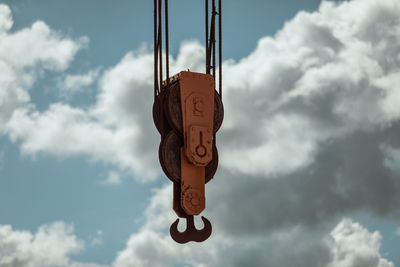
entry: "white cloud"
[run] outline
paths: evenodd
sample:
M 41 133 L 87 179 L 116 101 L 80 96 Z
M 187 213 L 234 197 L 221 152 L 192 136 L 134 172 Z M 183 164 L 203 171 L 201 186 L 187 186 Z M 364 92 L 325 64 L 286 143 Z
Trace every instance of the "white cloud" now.
M 122 170 L 129 170 L 138 179 L 142 181 L 154 180 L 161 171 L 153 166 L 159 163 L 156 155 L 158 138 L 152 120 L 151 112 L 152 98 L 152 72 L 153 56 L 148 53 L 142 55 L 128 53 L 116 66 L 105 71 L 100 80 L 100 90 L 95 104 L 86 109 L 75 108 L 63 103 L 55 103 L 50 105 L 49 109 L 43 112 L 39 112 L 32 106 L 26 105 L 14 111 L 12 117 L 8 120 L 6 128 L 10 137 L 14 142 L 21 140 L 21 149 L 23 153 L 32 155 L 39 152 L 62 156 L 68 156 L 80 154 L 87 155 L 94 159 L 117 165 Z M 181 48 L 184 55 L 204 49 L 197 43 L 187 43 Z M 181 55 L 176 61 L 171 59 L 172 66 L 179 66 L 183 60 Z M 192 69 L 197 69 L 194 64 Z
M 396 235 L 400 236 L 400 227 L 397 228 L 395 234 L 396 232 Z
M 11 11 L 9 7 L 7 5 L 1 4 L 0 7 L 0 35 L 1 35 L 10 30 L 13 24 L 13 21 L 11 15 Z
M 16 110 L 7 125 L 9 130 L 11 139 L 23 138 L 24 142 L 22 143 L 21 148 L 24 153 L 32 153 L 40 151 L 49 152 L 58 155 L 66 155 L 84 153 L 89 150 L 101 157 L 107 147 L 102 148 L 101 144 L 105 144 L 112 140 L 118 142 L 113 138 L 113 130 L 102 127 L 93 119 L 86 114 L 83 110 L 59 103 L 51 105 L 47 111 L 42 113 L 30 108 Z M 41 131 L 38 129 L 46 129 L 46 131 Z M 76 142 L 81 140 L 81 143 Z
M 45 23 L 40 21 L 36 22 L 29 28 L 24 28 L 16 32 L 10 32 L 13 22 L 9 7 L 0 3 L 0 105 L 0 132 L 6 132 L 5 125 L 17 108 L 30 105 L 30 99 L 28 91 L 32 86 L 37 78 L 38 72 L 45 70 L 61 71 L 66 69 L 79 49 L 86 45 L 88 41 L 87 37 L 83 37 L 75 41 L 64 37 L 49 28 Z
M 91 237 L 90 246 L 95 246 L 103 244 L 104 240 L 103 239 L 103 231 L 101 230 L 97 230 L 96 232 L 96 236 L 92 238 Z
M 79 92 L 91 85 L 95 82 L 99 74 L 99 70 L 98 69 L 96 70 L 90 70 L 88 73 L 84 74 L 70 75 L 66 75 L 63 79 L 58 82 L 58 86 L 61 90 L 61 94 L 67 97 Z
M 393 263 L 383 259 L 379 253 L 382 237 L 378 231 L 371 233 L 361 225 L 349 219 L 343 219 L 332 231 L 330 235 L 332 239 L 328 241 L 333 253 L 333 261 L 326 267 L 340 267 L 363 266 L 394 267 Z
M 43 68 L 55 70 L 65 70 L 69 65 L 74 56 L 79 49 L 89 41 L 85 36 L 76 42 L 70 39 L 66 39 L 57 33 L 53 31 L 42 21 L 37 21 L 30 28 L 26 28 L 14 33 L 7 33 L 1 36 L 0 50 L 1 60 L 10 65 L 17 68 L 29 67 L 39 63 L 42 64 Z
M 287 173 L 309 165 L 313 161 L 320 144 L 329 140 L 344 137 L 357 131 L 364 131 L 368 132 L 386 127 L 391 123 L 398 120 L 400 114 L 393 104 L 399 102 L 396 83 L 400 61 L 396 59 L 400 51 L 400 24 L 397 18 L 400 12 L 399 2 L 393 0 L 377 1 L 354 1 L 337 4 L 323 1 L 318 12 L 300 12 L 279 31 L 274 38 L 266 37 L 260 40 L 256 49 L 247 57 L 237 62 L 230 61 L 225 63 L 225 92 L 224 96 L 226 112 L 225 129 L 220 138 L 222 163 L 227 167 L 251 174 L 262 174 Z M 237 164 L 241 161 L 247 164 Z
M 95 159 L 113 163 L 123 169 L 133 170 L 145 177 L 140 179 L 146 180 L 148 176 L 154 179 L 157 172 L 152 167 L 156 158 L 151 155 L 142 153 L 140 147 L 150 142 L 146 140 L 149 135 L 141 132 L 138 123 L 135 119 L 137 115 L 124 113 L 123 118 L 117 118 L 120 114 L 117 110 L 113 116 L 106 116 L 107 112 L 114 113 L 106 107 L 108 102 L 106 92 L 113 88 L 102 88 L 99 101 L 106 101 L 87 110 L 75 108 L 62 103 L 54 103 L 50 105 L 49 109 L 42 112 L 36 110 L 34 103 L 30 103 L 29 90 L 37 78 L 35 73 L 48 69 L 57 71 L 66 69 L 78 50 L 87 43 L 87 38 L 82 38 L 76 41 L 62 37 L 59 33 L 52 30 L 43 22 L 36 22 L 29 28 L 25 28 L 14 33 L 8 31 L 10 27 L 0 36 L 0 88 L 0 132 L 8 134 L 13 141 L 21 140 L 21 151 L 26 154 L 47 153 L 63 156 L 82 154 L 88 155 Z M 132 68 L 138 70 L 143 68 L 142 64 L 150 66 L 153 60 L 149 55 L 128 57 L 115 68 L 116 75 L 106 75 L 113 70 L 107 72 L 103 80 L 112 86 L 116 85 L 116 92 L 125 90 L 129 94 L 121 96 L 130 96 L 132 89 L 130 85 L 136 84 L 135 79 L 145 81 L 151 76 L 151 72 L 145 77 L 139 76 L 125 75 Z M 8 6 L 2 5 L 1 14 L 2 25 L 13 24 Z M 144 96 L 140 99 L 124 99 L 127 105 L 131 106 L 131 101 L 138 104 L 139 109 L 146 105 Z M 95 71 L 88 73 L 94 79 Z M 144 87 L 134 87 L 138 90 Z M 74 83 L 78 80 L 82 85 L 80 77 Z M 154 132 L 153 138 L 157 137 Z M 151 86 L 148 81 L 146 85 Z M 152 92 L 148 91 L 150 97 Z
M 119 174 L 118 173 L 114 171 L 110 171 L 107 178 L 103 183 L 103 184 L 108 185 L 118 185 L 122 183 L 121 178 Z
M 94 264 L 88 264 L 70 261 L 70 255 L 80 252 L 84 249 L 83 242 L 78 239 L 73 233 L 74 229 L 72 225 L 68 225 L 63 222 L 55 222 L 47 225 L 42 225 L 35 234 L 25 231 L 13 230 L 10 225 L 0 225 L 0 266 L 8 267 L 9 266 L 34 267 L 39 266 L 47 267 L 54 266 L 82 266 L 80 267 L 101 266 Z
M 44 23 L 39 21 L 34 23 L 31 28 L 26 28 L 14 33 L 9 32 L 11 26 L 4 26 L 0 51 L 0 84 L 5 90 L 0 91 L 0 109 L 1 131 L 8 134 L 13 142 L 20 142 L 22 152 L 26 154 L 46 153 L 60 156 L 87 155 L 93 159 L 114 164 L 122 170 L 129 170 L 138 179 L 142 181 L 154 180 L 161 171 L 154 167 L 158 162 L 156 155 L 158 137 L 152 122 L 151 112 L 153 55 L 144 49 L 136 53 L 128 53 L 116 66 L 105 71 L 99 82 L 100 88 L 96 103 L 86 109 L 76 108 L 63 103 L 52 103 L 47 110 L 40 113 L 30 101 L 29 91 L 36 79 L 35 73 L 44 69 L 63 70 L 67 68 L 77 51 L 87 43 L 87 37 L 75 41 L 65 38 L 50 28 Z M 204 49 L 198 42 L 184 42 L 176 60 L 171 59 L 171 72 L 189 68 L 193 71 L 201 71 Z M 61 95 L 72 94 L 97 81 L 98 70 L 93 70 L 83 75 L 67 75 L 59 84 Z M 12 25 L 11 11 L 7 6 L 2 5 L 2 25 Z M 31 68 L 28 72 L 25 67 Z

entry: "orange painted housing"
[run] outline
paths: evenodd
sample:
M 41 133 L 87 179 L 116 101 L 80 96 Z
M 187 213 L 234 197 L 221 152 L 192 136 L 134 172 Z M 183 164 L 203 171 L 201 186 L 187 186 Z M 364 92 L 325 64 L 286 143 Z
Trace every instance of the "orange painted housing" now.
M 179 73 L 181 107 L 184 142 L 184 146 L 181 151 L 181 203 L 182 207 L 188 215 L 198 215 L 205 207 L 205 167 L 212 159 L 214 107 L 214 90 L 215 85 L 213 76 L 208 74 L 196 73 L 188 71 L 183 71 Z

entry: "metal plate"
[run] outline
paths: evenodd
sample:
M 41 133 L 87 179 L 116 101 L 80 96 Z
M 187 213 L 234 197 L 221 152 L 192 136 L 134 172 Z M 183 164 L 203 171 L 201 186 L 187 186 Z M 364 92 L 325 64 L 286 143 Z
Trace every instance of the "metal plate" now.
M 183 145 L 183 142 L 179 136 L 173 131 L 169 131 L 166 135 L 162 140 L 159 147 L 159 159 L 161 166 L 163 170 L 166 175 L 171 181 L 180 183 L 181 175 L 181 167 L 180 150 Z M 218 152 L 215 146 L 213 146 L 213 158 L 211 162 L 205 167 L 205 181 L 206 183 L 213 178 L 218 166 Z
M 180 90 L 179 81 L 169 85 L 167 91 L 165 109 L 166 107 L 166 116 L 172 128 L 179 134 L 183 134 L 182 123 L 182 115 L 180 97 Z M 214 102 L 214 124 L 213 128 L 214 132 L 217 132 L 221 126 L 223 120 L 224 114 L 224 110 L 222 102 L 220 97 L 217 91 L 215 91 Z

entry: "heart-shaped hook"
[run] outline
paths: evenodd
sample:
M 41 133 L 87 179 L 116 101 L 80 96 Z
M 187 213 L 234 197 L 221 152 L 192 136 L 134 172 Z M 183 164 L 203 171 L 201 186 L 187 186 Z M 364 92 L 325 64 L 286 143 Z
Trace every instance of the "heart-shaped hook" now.
M 178 229 L 179 218 L 171 225 L 170 230 L 170 234 L 173 239 L 174 240 L 178 243 L 184 244 L 190 241 L 201 242 L 205 240 L 211 235 L 212 231 L 212 226 L 209 220 L 206 218 L 202 216 L 201 218 L 204 224 L 204 225 L 203 229 L 199 230 L 196 229 L 194 223 L 194 219 L 193 215 L 191 215 L 186 218 L 187 224 L 186 230 L 184 232 L 180 232 Z

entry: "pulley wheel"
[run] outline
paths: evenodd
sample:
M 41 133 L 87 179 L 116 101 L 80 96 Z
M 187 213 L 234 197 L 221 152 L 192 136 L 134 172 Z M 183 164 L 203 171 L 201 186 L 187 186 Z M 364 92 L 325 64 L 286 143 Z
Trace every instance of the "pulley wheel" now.
M 180 88 L 179 81 L 169 85 L 166 96 L 165 100 L 166 116 L 171 126 L 177 133 L 181 134 L 183 133 L 182 124 L 182 116 L 180 96 Z M 220 96 L 216 90 L 214 96 L 214 123 L 213 127 L 214 129 L 214 133 L 218 131 L 221 125 L 223 120 L 224 114 L 223 104 Z
M 183 142 L 179 136 L 173 131 L 169 131 L 166 135 L 162 140 L 159 147 L 159 157 L 160 163 L 164 172 L 171 181 L 176 182 L 180 182 L 181 176 L 181 167 L 180 152 Z M 218 163 L 218 152 L 215 146 L 213 146 L 213 158 L 205 168 L 205 182 L 207 183 L 214 175 L 217 169 Z
M 156 127 L 159 133 L 161 134 L 162 132 L 161 127 L 162 129 L 162 121 L 163 117 L 162 108 L 163 98 L 165 94 L 163 90 L 156 98 L 153 104 L 152 110 L 153 120 Z

